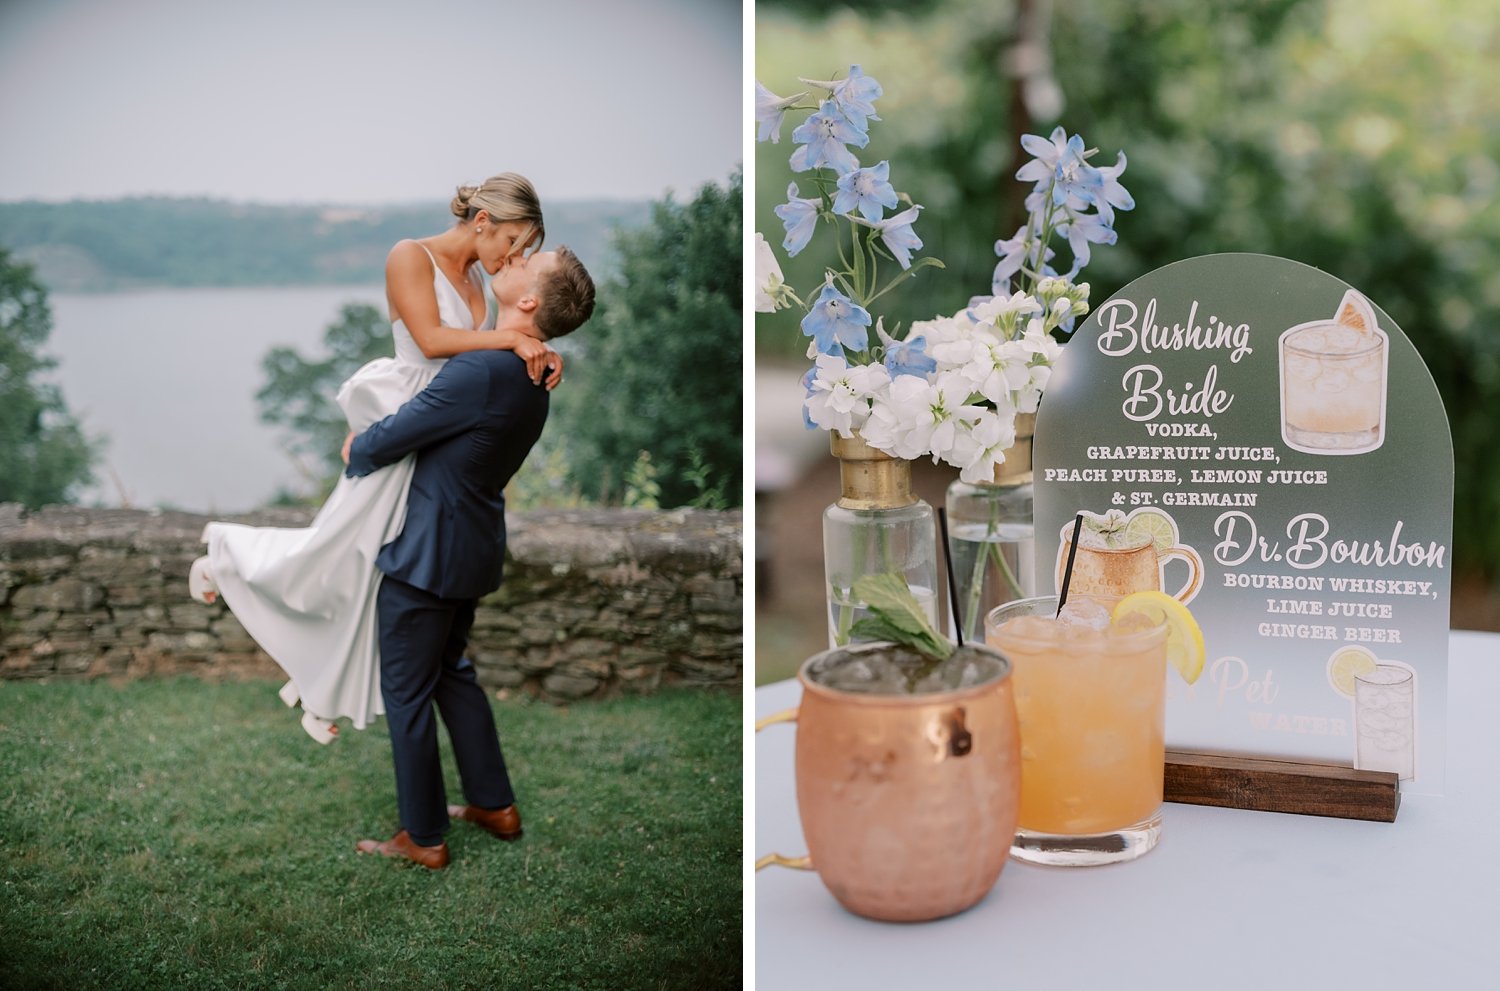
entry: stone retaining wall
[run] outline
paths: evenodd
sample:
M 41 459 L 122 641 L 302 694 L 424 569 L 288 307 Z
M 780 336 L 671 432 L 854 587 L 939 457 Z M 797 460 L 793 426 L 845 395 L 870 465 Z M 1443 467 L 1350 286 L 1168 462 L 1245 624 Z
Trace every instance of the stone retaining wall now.
M 741 518 L 739 512 L 596 509 L 508 514 L 509 550 L 504 587 L 481 602 L 469 646 L 483 683 L 560 700 L 652 691 L 665 682 L 735 686 L 742 678 L 742 589 Z M 223 605 L 204 606 L 187 595 L 186 571 L 203 549 L 199 539 L 208 517 L 172 511 L 94 510 L 55 506 L 31 513 L 12 503 L 0 505 L 0 678 L 80 678 L 190 672 L 208 677 L 275 676 L 279 671 Z M 227 519 L 257 525 L 302 526 L 312 517 L 307 510 L 275 510 Z

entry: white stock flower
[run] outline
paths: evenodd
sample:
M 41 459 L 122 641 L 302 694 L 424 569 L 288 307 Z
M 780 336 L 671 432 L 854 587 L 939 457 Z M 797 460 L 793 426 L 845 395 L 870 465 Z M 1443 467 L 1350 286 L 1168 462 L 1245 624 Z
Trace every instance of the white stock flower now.
M 1019 291 L 1008 297 L 996 296 L 972 307 L 971 311 L 975 319 L 981 322 L 1005 328 L 1013 327 L 1017 316 L 1022 315 L 1030 315 L 1042 312 L 1043 307 L 1032 295 Z
M 1005 460 L 1004 451 L 1016 442 L 1014 415 L 1006 415 L 985 409 L 973 422 L 965 425 L 960 434 L 948 463 L 961 469 L 960 479 L 968 484 L 992 481 L 996 466 Z
M 911 459 L 930 454 L 935 458 L 942 458 L 953 445 L 961 423 L 975 418 L 983 411 L 978 407 L 966 405 L 972 389 L 966 379 L 954 373 L 939 373 L 933 381 L 904 374 L 893 379 L 885 401 L 889 408 L 880 411 L 882 437 L 890 436 L 892 444 L 886 450 L 898 457 Z
M 811 384 L 811 393 L 804 403 L 808 417 L 818 427 L 837 431 L 844 438 L 852 437 L 852 431 L 863 427 L 870 414 L 870 402 L 873 396 L 882 392 L 890 381 L 886 369 L 880 364 L 850 366 L 842 356 L 821 354 L 816 357 L 816 372 Z
M 1024 336 L 1015 343 L 1025 349 L 1027 356 L 1027 381 L 1017 387 L 1016 404 L 1018 412 L 1031 413 L 1036 411 L 1042 395 L 1050 379 L 1056 359 L 1060 356 L 1063 347 L 1057 341 L 1040 329 L 1039 321 L 1033 320 Z
M 771 246 L 760 232 L 755 232 L 755 286 L 754 307 L 756 312 L 773 312 L 778 308 L 771 292 L 783 283 L 783 275 Z

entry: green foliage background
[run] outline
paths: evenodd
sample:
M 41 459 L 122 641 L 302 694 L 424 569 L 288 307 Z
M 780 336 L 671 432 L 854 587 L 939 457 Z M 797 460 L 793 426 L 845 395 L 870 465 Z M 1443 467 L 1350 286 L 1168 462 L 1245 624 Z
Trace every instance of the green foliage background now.
M 1450 419 L 1456 458 L 1455 559 L 1458 568 L 1500 576 L 1500 431 L 1493 429 L 1500 392 L 1500 130 L 1500 22 L 1491 0 L 1449 0 L 1441 5 L 1388 0 L 1086 0 L 938 0 L 913 8 L 820 11 L 806 3 L 757 4 L 757 78 L 782 96 L 802 90 L 795 77 L 831 78 L 856 61 L 886 88 L 862 161 L 891 160 L 893 183 L 926 206 L 916 230 L 947 270 L 929 270 L 888 298 L 887 324 L 954 311 L 990 285 L 994 242 L 1020 224 L 1019 133 L 1048 133 L 1057 122 L 1082 135 L 1110 163 L 1119 149 L 1130 158 L 1123 180 L 1138 206 L 1117 216 L 1118 246 L 1097 248 L 1085 275 L 1096 304 L 1140 274 L 1183 258 L 1228 250 L 1285 256 L 1326 270 L 1369 294 L 1412 339 L 1434 376 Z M 1020 9 L 1047 14 L 1046 49 L 1067 102 L 1059 120 L 1027 120 L 1005 70 Z M 779 144 L 758 144 L 754 226 L 779 246 L 783 226 L 771 211 L 786 198 L 791 115 Z M 765 355 L 800 355 L 804 346 L 793 311 L 758 320 L 758 350 Z M 784 267 L 799 294 L 816 283 L 826 260 L 814 246 Z
M 582 353 L 568 367 L 568 385 L 554 392 L 554 430 L 569 442 L 574 476 L 586 495 L 604 501 L 620 501 L 640 452 L 646 451 L 662 505 L 736 506 L 741 502 L 742 318 L 741 272 L 742 176 L 736 171 L 725 186 L 706 184 L 690 202 L 679 204 L 669 198 L 654 205 L 650 224 L 616 233 L 617 273 L 601 287 L 599 312 L 579 333 L 585 337 Z
M 85 437 L 76 419 L 69 413 L 58 388 L 46 378 L 56 362 L 43 351 L 52 328 L 46 291 L 29 265 L 16 261 L 7 250 L 0 246 L 0 502 L 20 502 L 31 508 L 66 501 L 71 492 L 90 481 L 95 446 Z

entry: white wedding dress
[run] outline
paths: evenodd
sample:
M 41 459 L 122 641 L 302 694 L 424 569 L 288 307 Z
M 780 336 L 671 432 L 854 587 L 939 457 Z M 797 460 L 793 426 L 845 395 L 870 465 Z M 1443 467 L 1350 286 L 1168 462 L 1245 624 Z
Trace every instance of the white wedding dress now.
M 328 720 L 346 717 L 362 729 L 384 712 L 380 691 L 376 596 L 382 576 L 373 563 L 381 548 L 402 532 L 415 454 L 361 478 L 340 477 L 332 493 L 307 528 L 265 528 L 218 522 L 208 524 L 204 532 L 211 579 L 238 621 L 287 674 L 301 696 L 303 711 Z M 340 387 L 336 399 L 356 434 L 392 413 L 427 386 L 447 360 L 426 358 L 400 320 L 392 323 L 396 357 L 378 359 L 363 366 Z M 434 262 L 434 289 L 443 326 L 475 330 L 470 307 Z M 484 284 L 472 267 L 466 276 L 482 293 Z

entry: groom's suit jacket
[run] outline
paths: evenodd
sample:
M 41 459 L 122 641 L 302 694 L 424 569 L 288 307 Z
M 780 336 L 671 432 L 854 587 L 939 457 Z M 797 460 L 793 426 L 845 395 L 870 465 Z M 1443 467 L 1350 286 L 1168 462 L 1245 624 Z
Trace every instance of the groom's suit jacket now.
M 384 574 L 445 598 L 478 598 L 500 585 L 505 549 L 504 488 L 542 432 L 549 406 L 547 389 L 530 381 L 524 362 L 511 351 L 475 351 L 452 357 L 424 391 L 353 440 L 346 476 L 360 477 L 416 451 L 417 459 L 410 488 L 405 526 L 399 537 L 382 548 L 375 564 Z

